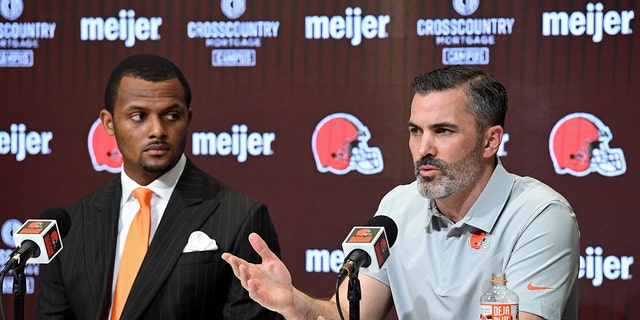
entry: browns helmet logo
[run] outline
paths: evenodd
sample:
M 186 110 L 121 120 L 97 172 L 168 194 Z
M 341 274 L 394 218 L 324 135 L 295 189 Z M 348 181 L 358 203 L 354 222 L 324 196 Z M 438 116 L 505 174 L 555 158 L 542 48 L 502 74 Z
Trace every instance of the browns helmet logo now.
M 122 162 L 122 156 L 117 146 L 115 137 L 107 134 L 99 118 L 92 125 L 88 135 L 87 144 L 88 142 L 88 149 L 94 170 L 99 171 L 105 171 L 113 173 L 120 173 Z
M 41 221 L 33 221 L 29 223 L 28 228 L 38 229 L 42 229 L 44 226 L 43 222 Z
M 483 249 L 488 249 L 489 247 L 489 241 L 487 237 L 485 232 L 481 230 L 478 230 L 471 234 L 470 239 L 470 246 L 472 249 L 477 251 Z
M 371 229 L 367 228 L 361 228 L 356 231 L 356 236 L 371 236 Z
M 612 137 L 611 129 L 595 116 L 587 113 L 572 113 L 559 120 L 552 129 L 549 140 L 549 149 L 555 170 L 559 174 L 569 174 L 580 177 L 584 176 L 592 172 L 596 172 L 608 177 L 621 175 L 626 172 L 626 162 L 622 149 L 608 147 Z
M 321 120 L 317 125 L 313 133 L 312 140 L 312 148 L 316 164 L 318 171 L 323 173 L 328 172 L 341 175 L 349 172 L 355 170 L 363 174 L 375 174 L 383 171 L 383 159 L 380 149 L 376 147 L 369 147 L 367 143 L 371 136 L 367 127 L 363 125 L 361 121 L 354 116 L 346 113 L 334 113 Z

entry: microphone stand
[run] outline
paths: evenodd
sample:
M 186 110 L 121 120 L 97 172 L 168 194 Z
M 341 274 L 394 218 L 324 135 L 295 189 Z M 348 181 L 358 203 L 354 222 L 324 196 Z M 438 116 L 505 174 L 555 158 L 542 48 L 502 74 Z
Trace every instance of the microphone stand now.
M 14 299 L 14 320 L 24 320 L 24 296 L 26 292 L 26 279 L 23 266 L 19 266 L 13 270 L 14 275 L 13 290 L 15 298 Z
M 350 274 L 348 285 L 349 314 L 349 320 L 360 320 L 360 310 L 361 290 L 360 283 L 358 277 L 359 270 L 357 269 Z

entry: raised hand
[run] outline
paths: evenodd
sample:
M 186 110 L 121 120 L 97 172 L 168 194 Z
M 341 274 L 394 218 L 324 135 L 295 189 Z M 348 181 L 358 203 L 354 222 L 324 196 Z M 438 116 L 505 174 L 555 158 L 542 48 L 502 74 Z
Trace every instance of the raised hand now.
M 284 264 L 268 247 L 262 238 L 255 233 L 250 233 L 249 241 L 254 250 L 262 257 L 262 264 L 253 264 L 229 253 L 223 253 L 222 258 L 230 264 L 236 277 L 241 281 L 241 285 L 248 291 L 251 298 L 264 307 L 279 313 L 289 320 L 300 319 L 313 319 L 322 320 L 339 319 L 336 306 L 335 300 L 314 299 L 293 287 L 290 273 Z
M 291 274 L 283 263 L 268 247 L 262 238 L 256 233 L 249 234 L 249 242 L 262 259 L 262 264 L 256 264 L 250 263 L 236 256 L 226 252 L 222 254 L 222 258 L 231 265 L 235 275 L 241 282 L 242 286 L 248 291 L 251 298 L 266 308 L 280 313 L 285 314 L 294 308 L 294 289 L 292 285 Z

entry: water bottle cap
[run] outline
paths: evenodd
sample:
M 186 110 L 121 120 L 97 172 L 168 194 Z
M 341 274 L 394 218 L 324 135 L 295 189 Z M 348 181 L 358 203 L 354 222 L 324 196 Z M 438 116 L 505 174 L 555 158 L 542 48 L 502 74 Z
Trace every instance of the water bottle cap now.
M 492 276 L 491 282 L 504 283 L 508 282 L 507 281 L 505 273 L 493 273 Z

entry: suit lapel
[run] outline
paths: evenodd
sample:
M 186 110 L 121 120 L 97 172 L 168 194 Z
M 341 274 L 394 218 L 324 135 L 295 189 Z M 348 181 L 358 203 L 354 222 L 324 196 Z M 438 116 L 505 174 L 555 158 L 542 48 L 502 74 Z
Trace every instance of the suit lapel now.
M 121 194 L 121 186 L 119 178 L 108 183 L 101 192 L 97 193 L 87 204 L 88 208 L 84 209 L 82 215 L 85 225 L 83 232 L 84 254 L 88 277 L 90 291 L 97 303 L 96 305 L 103 308 L 100 313 L 106 315 L 109 309 L 114 260 L 116 243 L 118 219 L 119 215 Z
M 133 286 L 123 313 L 123 318 L 138 318 L 151 302 L 173 269 L 185 246 L 191 233 L 199 228 L 212 213 L 219 204 L 219 198 L 203 199 L 203 189 L 208 188 L 204 185 L 206 177 L 205 173 L 196 168 L 188 161 L 184 171 L 170 199 Z M 212 194 L 218 194 L 216 189 Z

